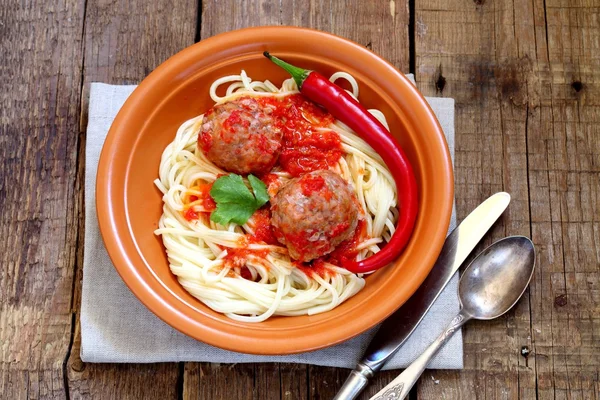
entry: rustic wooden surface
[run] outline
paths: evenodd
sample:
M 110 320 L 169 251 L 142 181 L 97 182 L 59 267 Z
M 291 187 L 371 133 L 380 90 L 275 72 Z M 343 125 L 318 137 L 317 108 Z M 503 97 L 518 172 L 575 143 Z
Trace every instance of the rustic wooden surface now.
M 266 24 L 307 26 L 345 36 L 375 51 L 404 72 L 415 72 L 418 86 L 425 95 L 456 98 L 456 192 L 459 219 L 490 194 L 503 189 L 513 194 L 513 203 L 485 243 L 512 233 L 531 236 L 538 251 L 537 270 L 529 291 L 516 309 L 494 322 L 471 323 L 464 329 L 465 369 L 460 371 L 427 371 L 410 397 L 417 399 L 600 399 L 600 99 L 600 2 L 596 0 L 384 0 L 370 1 L 166 0 L 0 1 L 0 290 L 0 398 L 330 399 L 346 377 L 347 370 L 290 364 L 225 365 L 204 363 L 175 363 L 140 365 L 86 364 L 80 360 L 79 308 L 83 236 L 83 187 L 85 132 L 89 82 L 96 81 L 119 84 L 138 82 L 166 58 L 196 41 L 233 29 Z M 375 378 L 363 399 L 375 393 L 399 371 L 392 371 Z

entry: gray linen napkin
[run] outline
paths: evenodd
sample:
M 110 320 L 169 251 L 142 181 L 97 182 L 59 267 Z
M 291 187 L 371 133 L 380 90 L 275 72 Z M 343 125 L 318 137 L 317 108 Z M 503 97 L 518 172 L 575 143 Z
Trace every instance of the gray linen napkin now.
M 374 329 L 336 346 L 312 352 L 285 356 L 257 356 L 226 351 L 195 340 L 173 329 L 148 310 L 128 289 L 114 268 L 109 258 L 99 232 L 95 204 L 95 185 L 99 155 L 108 131 L 115 116 L 135 86 L 116 86 L 92 82 L 90 95 L 86 150 L 85 193 L 85 233 L 82 300 L 81 309 L 81 359 L 86 362 L 110 362 L 137 363 L 190 361 L 226 363 L 259 362 L 287 362 L 351 368 L 356 364 L 374 334 Z M 458 280 L 455 276 L 424 319 L 419 327 L 395 356 L 384 368 L 388 369 L 403 368 L 416 358 L 438 335 L 459 309 L 457 294 Z M 430 368 L 445 369 L 460 369 L 463 365 L 462 336 L 459 331 L 437 355 L 430 364 Z M 427 98 L 445 131 L 452 156 L 454 153 L 454 99 Z M 451 230 L 456 225 L 454 212 L 451 223 Z

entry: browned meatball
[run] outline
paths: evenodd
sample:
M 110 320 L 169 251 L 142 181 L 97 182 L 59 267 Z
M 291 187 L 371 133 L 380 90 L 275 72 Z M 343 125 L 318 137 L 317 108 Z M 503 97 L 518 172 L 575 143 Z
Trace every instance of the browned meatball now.
M 272 223 L 277 239 L 287 246 L 291 258 L 306 262 L 332 252 L 341 242 L 351 237 L 357 225 L 358 219 L 358 205 L 355 194 L 349 184 L 340 175 L 328 170 L 318 170 L 292 180 L 283 187 L 271 201 Z
M 271 98 L 261 98 L 243 97 L 221 104 L 216 105 L 205 114 L 198 139 L 198 146 L 214 164 L 227 171 L 242 174 L 256 173 L 261 174 L 269 172 L 277 161 L 282 145 L 282 131 L 278 122 L 272 115 L 276 108 L 276 102 Z

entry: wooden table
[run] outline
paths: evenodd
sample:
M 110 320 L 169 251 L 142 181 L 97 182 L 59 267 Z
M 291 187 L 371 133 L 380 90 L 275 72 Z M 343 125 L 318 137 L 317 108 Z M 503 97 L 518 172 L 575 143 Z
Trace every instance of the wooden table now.
M 296 25 L 312 27 L 347 37 L 382 55 L 402 71 L 415 73 L 418 88 L 426 95 L 456 98 L 456 204 L 460 219 L 491 193 L 504 190 L 514 197 L 510 208 L 485 242 L 516 233 L 532 237 L 538 252 L 537 270 L 529 290 L 514 311 L 493 322 L 471 323 L 464 329 L 465 367 L 463 371 L 427 371 L 410 397 L 421 399 L 599 399 L 600 395 L 600 4 L 599 0 L 380 0 L 374 1 L 268 0 L 42 0 L 0 1 L 0 261 L 0 398 L 74 398 L 330 399 L 348 374 L 345 370 L 302 365 L 278 364 L 223 365 L 204 363 L 173 363 L 142 365 L 86 364 L 80 360 L 79 308 L 81 293 L 86 125 L 90 81 L 135 84 L 171 55 L 198 41 L 224 31 L 255 25 Z M 370 396 L 384 386 L 398 371 L 381 373 L 368 390 Z

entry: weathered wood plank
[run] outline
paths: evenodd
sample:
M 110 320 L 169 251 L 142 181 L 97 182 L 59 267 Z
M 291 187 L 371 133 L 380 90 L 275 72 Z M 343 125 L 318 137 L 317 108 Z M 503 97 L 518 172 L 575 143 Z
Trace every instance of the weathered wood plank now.
M 346 378 L 345 372 L 341 369 L 316 366 L 308 366 L 309 397 L 310 399 L 321 400 L 329 399 L 333 398 L 338 389 L 340 388 Z
M 600 135 L 600 62 L 596 55 L 600 45 L 596 39 L 600 34 L 600 5 L 593 1 L 566 2 L 562 1 L 545 1 L 544 26 L 548 41 L 543 56 L 549 62 L 540 66 L 540 103 L 530 115 L 529 124 L 532 128 L 529 136 L 531 201 L 533 237 L 538 246 L 541 267 L 536 274 L 537 290 L 532 291 L 532 322 L 539 393 L 539 399 L 587 398 L 600 398 L 598 385 L 600 366 L 600 338 L 598 334 L 600 323 L 600 237 L 599 233 Z
M 306 365 L 277 363 L 262 364 L 234 364 L 186 363 L 183 384 L 183 399 L 211 399 L 226 398 L 278 400 L 299 400 L 308 399 L 307 374 Z
M 79 171 L 76 184 L 80 204 L 83 205 L 83 187 L 85 156 L 84 138 L 87 121 L 87 103 L 89 96 L 89 84 L 94 81 L 118 84 L 137 84 L 159 64 L 175 53 L 193 43 L 196 24 L 196 1 L 190 0 L 144 2 L 117 0 L 106 2 L 88 0 L 85 23 L 83 85 L 80 129 L 82 140 L 79 150 Z M 73 345 L 67 365 L 70 398 L 177 398 L 179 369 L 177 364 L 118 365 L 114 364 L 84 364 L 80 358 L 79 306 L 81 299 L 82 245 L 84 234 L 82 213 L 79 217 L 80 228 L 78 238 L 80 251 L 76 265 L 76 280 L 73 309 L 77 316 Z
M 283 392 L 281 378 L 280 367 L 278 364 L 270 363 L 261 365 L 257 363 L 255 370 L 254 395 L 254 399 L 277 400 L 283 399 Z M 294 378 L 293 382 L 295 383 L 297 378 L 302 378 L 300 377 L 292 377 Z
M 441 374 L 439 387 L 424 379 L 420 392 L 423 398 L 464 393 L 470 386 L 481 387 L 482 377 L 486 378 L 486 390 L 477 391 L 477 398 L 496 397 L 497 390 L 488 391 L 489 378 L 500 366 L 500 376 L 510 377 L 505 388 L 510 395 L 518 393 L 521 398 L 598 398 L 599 342 L 594 330 L 599 324 L 598 270 L 600 263 L 598 225 L 600 214 L 597 200 L 600 175 L 598 129 L 600 114 L 598 107 L 598 59 L 593 56 L 597 50 L 598 24 L 599 6 L 592 1 L 568 2 L 535 1 L 529 2 L 462 2 L 458 5 L 440 7 L 434 2 L 417 2 L 416 28 L 418 77 L 422 90 L 432 92 L 444 82 L 443 94 L 457 98 L 457 122 L 467 121 L 466 126 L 458 129 L 457 160 L 468 160 L 472 169 L 457 168 L 459 211 L 462 193 L 486 187 L 475 173 L 483 171 L 479 157 L 488 157 L 483 141 L 490 141 L 501 129 L 503 150 L 498 168 L 505 188 L 513 187 L 525 178 L 529 186 L 529 208 L 532 236 L 538 251 L 537 270 L 529 292 L 529 309 L 525 300 L 506 320 L 515 322 L 503 327 L 468 327 L 466 333 L 466 370 L 460 373 Z M 527 233 L 526 192 L 518 190 L 518 211 L 512 203 L 505 233 Z M 508 350 L 512 355 L 520 344 L 528 346 L 529 356 L 506 364 L 502 357 Z M 483 352 L 484 343 L 476 341 L 483 331 L 491 329 Z M 475 141 L 466 135 L 475 128 Z M 522 162 L 524 149 L 527 155 L 525 167 Z
M 288 25 L 309 27 L 333 33 L 357 42 L 369 48 L 389 61 L 404 72 L 409 72 L 408 27 L 408 0 L 346 1 L 299 0 L 288 1 L 254 0 L 241 2 L 234 0 L 210 0 L 203 3 L 201 38 L 206 38 L 219 33 L 250 26 L 273 25 Z
M 452 97 L 456 99 L 456 149 L 455 172 L 457 211 L 460 220 L 480 202 L 495 191 L 504 190 L 511 194 L 512 202 L 500 223 L 494 229 L 491 236 L 494 240 L 506 235 L 519 234 L 530 236 L 527 141 L 528 133 L 527 119 L 530 106 L 535 99 L 533 80 L 537 54 L 535 44 L 535 16 L 532 4 L 523 2 L 501 1 L 472 1 L 442 2 L 435 0 L 418 0 L 415 5 L 416 77 L 418 86 L 424 94 Z M 470 323 L 464 330 L 465 356 L 465 368 L 462 372 L 429 371 L 419 385 L 419 398 L 459 398 L 530 398 L 535 397 L 535 358 L 525 359 L 520 353 L 523 346 L 532 347 L 528 293 L 513 311 L 495 321 Z
M 289 25 L 309 27 L 334 33 L 364 45 L 391 62 L 404 72 L 408 72 L 409 64 L 408 35 L 408 1 L 384 0 L 369 2 L 354 1 L 342 2 L 329 2 L 310 0 L 296 0 L 292 2 L 284 2 L 268 0 L 254 0 L 241 2 L 233 0 L 214 0 L 202 2 L 201 30 L 200 38 L 203 39 L 219 33 L 250 26 L 271 25 Z M 255 385 L 244 377 L 250 372 L 247 366 L 234 367 L 226 372 L 228 377 L 233 371 L 239 374 L 240 379 L 231 378 L 232 393 L 237 393 L 237 387 L 246 387 L 245 391 L 254 390 L 258 398 L 277 398 L 279 392 L 283 399 L 321 398 L 326 399 L 333 396 L 346 378 L 347 371 L 332 368 L 280 365 L 278 375 L 271 364 L 255 364 L 254 369 Z M 186 378 L 192 374 L 186 374 L 183 390 L 194 398 L 203 382 Z M 186 370 L 201 371 L 210 375 L 219 374 L 223 366 L 216 372 L 206 364 L 198 366 L 186 366 Z M 374 393 L 386 384 L 386 379 L 369 389 Z M 385 373 L 384 377 L 392 377 L 394 373 Z
M 281 395 L 281 400 L 304 400 L 308 399 L 308 378 L 307 369 L 304 365 L 294 364 L 280 364 L 279 369 L 280 373 Z
M 73 200 L 77 152 L 77 129 L 82 66 L 81 42 L 84 14 L 82 1 L 56 1 L 2 2 L 0 6 L 0 104 L 0 159 L 2 163 L 0 170 L 0 382 L 1 397 L 10 399 L 47 397 L 62 398 L 66 396 L 63 373 L 63 365 L 69 346 L 72 325 L 71 298 L 75 254 L 77 202 Z
M 255 385 L 255 364 L 233 364 L 199 363 L 186 363 L 183 386 L 184 399 L 230 399 L 251 400 L 258 397 L 254 397 Z M 279 386 L 276 382 L 273 383 L 279 393 Z
M 483 198 L 499 189 L 510 190 L 517 201 L 492 236 L 517 233 L 531 234 L 538 249 L 539 266 L 527 300 L 500 322 L 475 324 L 466 328 L 466 370 L 458 372 L 427 371 L 420 385 L 420 398 L 479 398 L 533 398 L 537 386 L 539 398 L 600 398 L 599 321 L 600 212 L 597 192 L 600 181 L 600 113 L 598 107 L 598 4 L 591 0 L 533 0 L 529 2 L 461 1 L 450 5 L 435 0 L 417 1 L 415 30 L 419 87 L 426 93 L 457 98 L 457 199 L 459 216 L 464 216 Z M 0 41 L 4 64 L 1 72 L 0 155 L 5 167 L 0 172 L 0 236 L 3 249 L 0 274 L 0 393 L 8 398 L 64 397 L 63 360 L 70 344 L 73 265 L 77 265 L 74 310 L 78 309 L 80 288 L 83 198 L 82 193 L 85 112 L 82 116 L 79 140 L 76 134 L 80 100 L 87 101 L 88 82 L 136 83 L 164 59 L 193 41 L 195 25 L 195 1 L 183 4 L 112 1 L 103 3 L 88 0 L 86 34 L 82 45 L 84 3 L 7 4 L 1 8 Z M 346 4 L 308 0 L 284 4 L 257 0 L 244 2 L 224 1 L 204 2 L 202 37 L 247 25 L 282 24 L 309 26 L 340 34 L 372 48 L 406 72 L 408 67 L 407 3 L 381 1 Z M 345 370 L 289 365 L 222 366 L 190 363 L 185 366 L 184 398 L 246 398 L 241 389 L 250 387 L 251 398 L 277 398 L 271 384 L 279 379 L 278 389 L 282 398 L 328 398 L 345 378 Z M 78 359 L 80 334 L 77 330 L 67 367 L 71 397 L 177 397 L 179 368 L 174 364 L 138 366 L 85 365 Z M 86 56 L 84 96 L 80 97 L 83 48 Z M 365 397 L 390 380 L 382 374 Z M 11 188 L 18 185 L 29 188 L 24 198 Z M 523 345 L 532 352 L 527 358 L 517 356 Z M 222 368 L 230 368 L 223 379 Z

